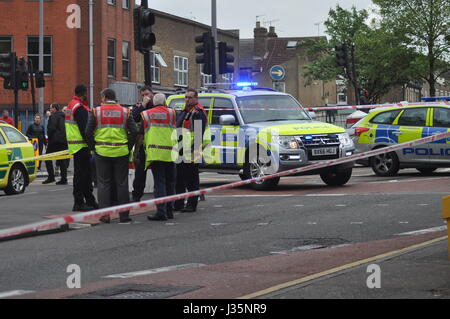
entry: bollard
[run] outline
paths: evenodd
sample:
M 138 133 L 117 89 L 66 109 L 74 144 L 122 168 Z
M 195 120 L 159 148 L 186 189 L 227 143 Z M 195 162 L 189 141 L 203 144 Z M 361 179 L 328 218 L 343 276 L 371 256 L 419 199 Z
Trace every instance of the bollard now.
M 442 208 L 443 206 L 442 212 L 442 216 L 445 220 L 446 219 L 447 224 L 448 240 L 448 248 L 449 260 L 450 258 L 450 229 L 449 225 L 450 221 L 450 196 L 447 196 L 442 198 Z

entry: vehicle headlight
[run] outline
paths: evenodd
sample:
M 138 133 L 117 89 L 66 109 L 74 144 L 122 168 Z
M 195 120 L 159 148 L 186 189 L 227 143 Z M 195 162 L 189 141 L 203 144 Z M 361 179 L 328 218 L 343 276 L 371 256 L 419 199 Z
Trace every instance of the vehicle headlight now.
M 299 149 L 300 147 L 300 145 L 297 139 L 293 136 L 277 136 L 277 137 L 273 139 L 281 146 L 286 149 Z
M 354 145 L 352 140 L 348 134 L 349 133 L 341 133 L 343 134 L 338 134 L 339 140 L 341 144 L 344 148 L 344 146 L 346 147 L 348 146 L 353 147 Z

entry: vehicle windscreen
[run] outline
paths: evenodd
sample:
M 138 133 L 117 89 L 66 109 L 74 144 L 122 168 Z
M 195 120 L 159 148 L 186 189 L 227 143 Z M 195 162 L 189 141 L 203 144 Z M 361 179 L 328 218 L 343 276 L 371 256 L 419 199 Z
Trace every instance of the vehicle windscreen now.
M 259 96 L 254 96 L 240 97 L 236 99 L 240 111 L 245 123 L 250 123 L 270 121 L 295 120 L 312 120 L 307 113 L 295 99 L 290 96 L 284 95 L 261 95 Z

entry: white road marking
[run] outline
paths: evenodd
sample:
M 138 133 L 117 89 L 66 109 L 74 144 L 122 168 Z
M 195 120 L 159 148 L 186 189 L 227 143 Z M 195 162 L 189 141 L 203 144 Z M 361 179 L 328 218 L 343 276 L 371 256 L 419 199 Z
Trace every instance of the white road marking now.
M 295 207 L 304 207 L 304 205 L 302 204 L 298 204 L 300 205 L 295 205 Z
M 362 222 L 350 222 L 350 224 L 360 225 L 364 223 Z
M 255 206 L 257 207 L 264 207 L 264 205 L 260 204 L 258 205 Z
M 259 223 L 256 225 L 260 226 L 264 226 L 270 224 L 268 223 Z
M 375 206 L 385 207 L 389 206 L 389 204 L 378 204 Z
M 317 222 L 308 222 L 308 225 L 317 225 Z
M 427 233 L 440 231 L 448 229 L 447 228 L 447 226 L 436 226 L 438 227 L 433 227 L 431 228 L 414 231 L 397 234 L 396 234 L 397 236 L 410 235 L 418 235 Z
M 424 203 L 422 204 L 416 204 L 419 206 L 428 206 L 429 204 Z
M 227 225 L 227 223 L 212 223 L 209 225 L 214 226 L 218 226 Z
M 344 204 L 338 204 L 334 206 L 338 207 L 345 207 L 348 205 Z
M 345 196 L 350 194 L 308 194 L 303 196 L 310 197 L 320 197 L 337 196 Z
M 221 208 L 224 206 L 222 205 L 215 205 L 213 207 L 217 208 Z
M 203 266 L 205 266 L 205 264 L 195 263 L 189 263 L 191 264 L 186 264 L 170 266 L 147 270 L 133 272 L 104 276 L 101 278 L 130 278 L 140 276 L 147 275 L 164 272 L 175 270 L 191 268 Z
M 36 291 L 26 290 L 13 290 L 11 291 L 1 292 L 0 295 L 0 299 L 16 296 L 18 296 L 35 292 Z

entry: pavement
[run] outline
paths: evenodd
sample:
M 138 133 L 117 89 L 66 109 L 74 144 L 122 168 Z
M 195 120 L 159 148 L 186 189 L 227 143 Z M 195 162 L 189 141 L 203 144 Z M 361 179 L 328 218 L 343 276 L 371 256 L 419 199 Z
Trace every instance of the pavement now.
M 427 233 L 321 249 L 314 249 L 283 254 L 209 265 L 187 265 L 178 269 L 163 271 L 156 270 L 134 276 L 123 274 L 120 279 L 112 279 L 84 285 L 77 289 L 55 289 L 22 295 L 15 298 L 38 299 L 68 298 L 94 299 L 127 298 L 131 297 L 139 299 L 179 299 L 183 300 L 202 299 L 382 299 L 450 299 L 450 264 L 447 231 L 436 231 Z

